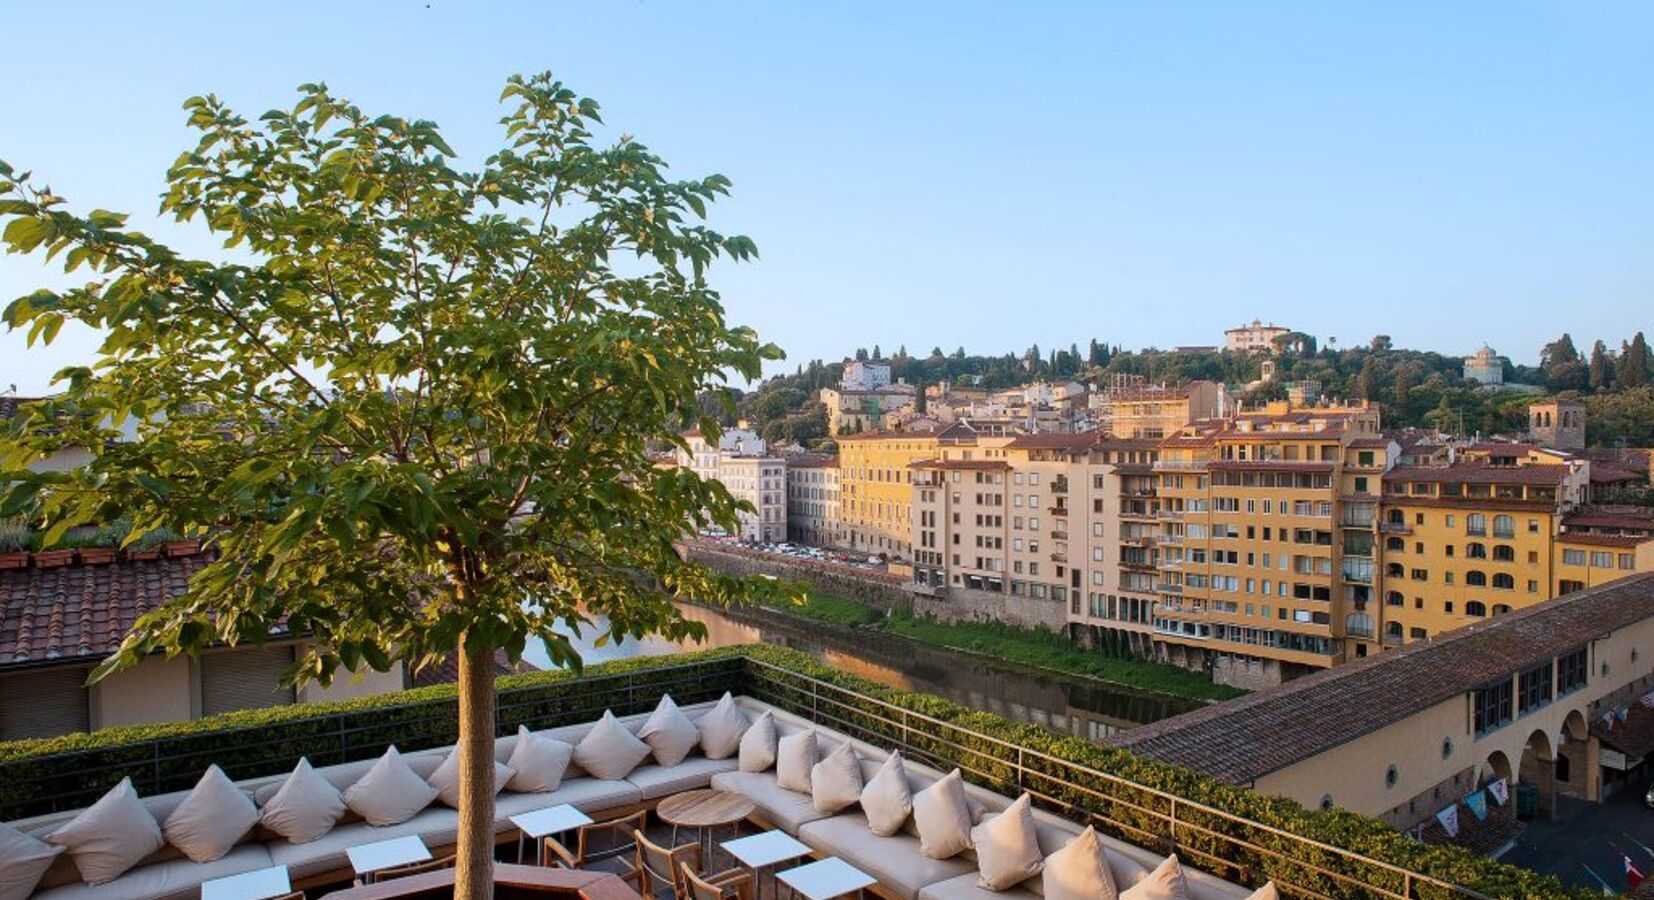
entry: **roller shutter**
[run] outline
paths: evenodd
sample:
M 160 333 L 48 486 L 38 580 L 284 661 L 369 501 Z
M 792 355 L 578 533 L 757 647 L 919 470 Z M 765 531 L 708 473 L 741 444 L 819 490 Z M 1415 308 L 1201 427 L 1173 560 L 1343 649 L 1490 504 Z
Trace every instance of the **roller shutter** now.
M 202 715 L 289 704 L 295 701 L 292 687 L 278 687 L 281 673 L 294 662 L 293 648 L 289 646 L 259 648 L 247 647 L 229 651 L 204 654 L 200 659 Z
M 89 693 L 84 684 L 88 669 L 76 667 L 64 667 L 21 673 L 0 677 L 0 740 L 51 737 L 89 729 Z

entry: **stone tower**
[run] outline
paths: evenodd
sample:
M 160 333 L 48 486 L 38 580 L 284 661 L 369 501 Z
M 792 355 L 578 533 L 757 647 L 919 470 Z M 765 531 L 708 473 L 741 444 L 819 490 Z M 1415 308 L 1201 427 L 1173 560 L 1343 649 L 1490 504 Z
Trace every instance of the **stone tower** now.
M 1585 407 L 1581 402 L 1556 398 L 1550 398 L 1530 404 L 1528 408 L 1529 438 L 1542 446 L 1565 451 L 1581 450 L 1586 446 Z

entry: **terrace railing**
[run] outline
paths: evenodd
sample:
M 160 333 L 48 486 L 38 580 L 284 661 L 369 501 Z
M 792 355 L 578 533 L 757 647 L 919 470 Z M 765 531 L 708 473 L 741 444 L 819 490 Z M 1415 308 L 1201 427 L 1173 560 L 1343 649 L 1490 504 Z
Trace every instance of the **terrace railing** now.
M 887 702 L 762 660 L 749 659 L 748 695 L 880 747 L 900 750 L 904 757 L 943 770 L 959 767 L 967 780 L 1013 797 L 1027 791 L 1037 806 L 1133 844 L 1170 853 L 1212 873 L 1244 884 L 1273 879 L 1284 895 L 1311 898 L 1379 897 L 1400 900 L 1447 898 L 1490 900 L 1486 895 L 1166 792 L 1081 764 Z

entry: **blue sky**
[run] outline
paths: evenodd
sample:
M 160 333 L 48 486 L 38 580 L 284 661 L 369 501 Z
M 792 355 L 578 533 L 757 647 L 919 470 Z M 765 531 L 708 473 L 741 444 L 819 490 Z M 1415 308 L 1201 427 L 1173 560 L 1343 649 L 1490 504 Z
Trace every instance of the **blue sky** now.
M 1654 5 L 1603 3 L 754 3 L 628 2 L 480 4 L 420 2 L 237 4 L 32 4 L 7 10 L 9 91 L 0 109 L 0 157 L 38 173 L 79 206 L 131 210 L 137 225 L 200 254 L 212 245 L 152 217 L 166 165 L 191 142 L 178 104 L 193 93 L 215 92 L 248 114 L 292 102 L 294 85 L 320 79 L 369 110 L 436 119 L 458 151 L 478 159 L 495 146 L 498 89 L 508 73 L 548 69 L 603 104 L 608 123 L 651 144 L 685 177 L 719 171 L 734 179 L 735 195 L 716 210 L 715 226 L 754 237 L 763 259 L 715 274 L 731 314 L 789 351 L 785 366 L 866 346 L 998 350 L 1100 338 L 1130 347 L 1218 342 L 1224 327 L 1260 316 L 1350 344 L 1386 332 L 1401 345 L 1468 353 L 1484 340 L 1521 363 L 1535 361 L 1541 343 L 1566 329 L 1582 344 L 1654 326 Z M 51 350 L 24 353 L 21 334 L 0 335 L 0 384 L 41 391 L 56 367 L 89 359 L 94 337 L 68 330 Z M 0 296 L 6 300 L 53 280 L 36 262 L 0 257 Z

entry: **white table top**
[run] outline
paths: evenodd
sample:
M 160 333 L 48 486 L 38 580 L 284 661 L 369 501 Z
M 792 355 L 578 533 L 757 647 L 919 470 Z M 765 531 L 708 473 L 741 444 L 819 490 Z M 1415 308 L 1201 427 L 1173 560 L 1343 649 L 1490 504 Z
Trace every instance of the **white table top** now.
M 810 848 L 780 830 L 772 830 L 758 834 L 721 842 L 720 846 L 743 864 L 753 869 L 808 855 Z
M 509 820 L 525 834 L 534 839 L 566 831 L 584 825 L 592 824 L 594 820 L 568 803 L 510 816 Z
M 201 884 L 201 900 L 263 900 L 292 892 L 286 865 L 279 865 L 207 881 Z
M 411 835 L 347 848 L 346 852 L 356 874 L 361 875 L 391 867 L 426 861 L 432 858 L 428 849 L 419 836 Z
M 839 858 L 832 857 L 778 873 L 777 877 L 795 891 L 812 900 L 827 900 L 877 884 L 876 880 Z

